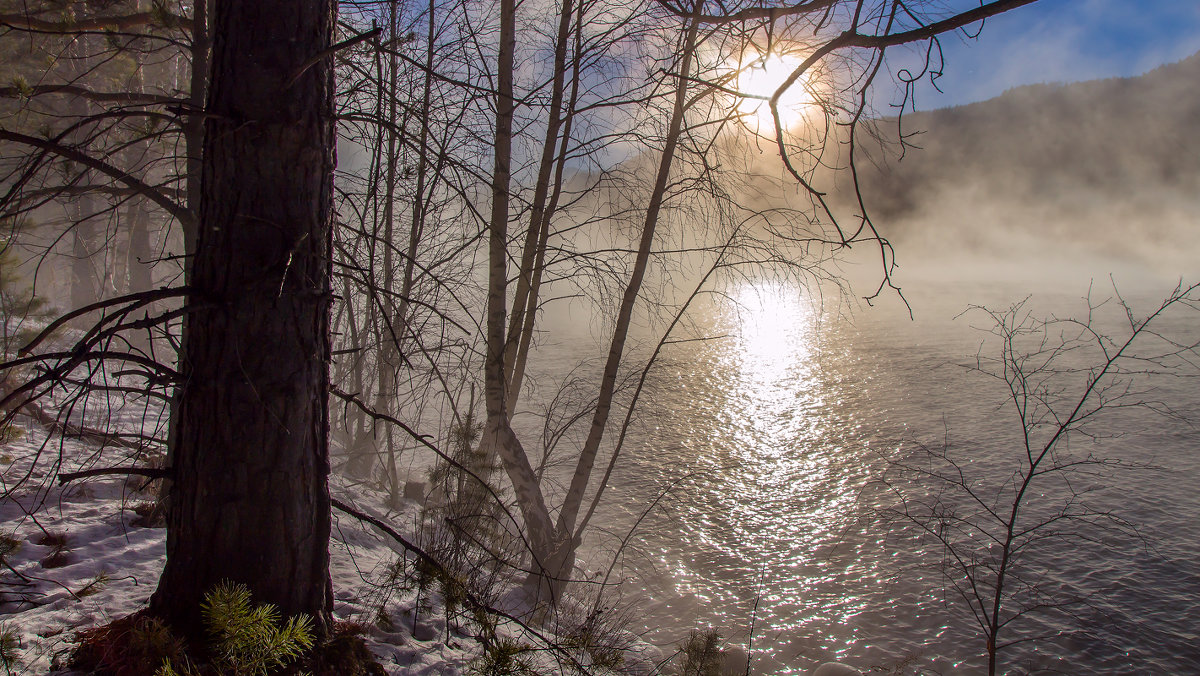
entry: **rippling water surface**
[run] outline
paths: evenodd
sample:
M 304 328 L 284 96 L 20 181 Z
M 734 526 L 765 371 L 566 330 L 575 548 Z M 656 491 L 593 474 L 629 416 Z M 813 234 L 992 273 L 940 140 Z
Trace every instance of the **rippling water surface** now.
M 715 626 L 743 650 L 752 631 L 751 659 L 754 673 L 802 673 L 831 658 L 889 673 L 903 663 L 927 673 L 973 673 L 983 668 L 984 642 L 965 607 L 945 594 L 940 551 L 895 528 L 889 529 L 875 516 L 873 483 L 887 462 L 917 451 L 918 444 L 949 444 L 972 460 L 967 469 L 994 478 L 1017 448 L 1012 410 L 1004 407 L 1003 383 L 973 375 L 959 365 L 973 361 L 984 335 L 970 327 L 985 325 L 982 315 L 954 318 L 969 301 L 998 307 L 1022 296 L 983 287 L 911 298 L 917 317 L 912 321 L 895 307 L 855 312 L 850 321 L 810 301 L 793 285 L 748 283 L 732 291 L 737 304 L 709 309 L 707 333 L 721 338 L 670 345 L 647 385 L 642 407 L 597 525 L 618 538 L 658 495 L 668 493 L 645 517 L 620 563 L 621 593 L 639 607 L 633 624 L 669 650 L 693 628 Z M 1048 637 L 1006 648 L 1003 672 L 1058 670 L 1067 673 L 1200 673 L 1200 570 L 1195 543 L 1200 541 L 1200 434 L 1187 424 L 1126 414 L 1110 423 L 1126 434 L 1088 450 L 1166 466 L 1169 472 L 1118 472 L 1115 481 L 1096 485 L 1094 499 L 1136 522 L 1151 547 L 1116 537 L 1093 543 L 1051 541 L 1035 554 L 1048 585 L 1068 585 L 1081 591 L 1097 605 L 1070 618 L 1046 615 L 1008 633 L 1008 639 L 1044 634 Z M 1186 414 L 1200 414 L 1200 395 L 1189 381 L 1164 382 L 1156 395 Z M 1077 296 L 1035 296 L 1035 310 L 1061 312 L 1086 309 Z M 1195 313 L 1163 328 L 1196 338 L 1198 322 Z M 602 561 L 605 553 L 594 550 L 589 560 Z

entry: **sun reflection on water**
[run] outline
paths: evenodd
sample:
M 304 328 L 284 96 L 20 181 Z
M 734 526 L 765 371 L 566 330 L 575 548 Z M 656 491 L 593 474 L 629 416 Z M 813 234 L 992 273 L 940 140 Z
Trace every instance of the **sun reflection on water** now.
M 671 522 L 687 554 L 682 566 L 664 557 L 659 564 L 674 568 L 671 578 L 675 592 L 698 612 L 716 613 L 733 626 L 745 618 L 758 597 L 777 635 L 756 645 L 761 666 L 771 673 L 796 673 L 783 666 L 827 641 L 829 627 L 848 623 L 863 610 L 859 599 L 847 598 L 837 582 L 848 562 L 832 559 L 831 543 L 839 541 L 860 479 L 855 456 L 834 419 L 839 415 L 841 397 L 823 370 L 821 310 L 800 285 L 786 281 L 756 280 L 741 283 L 727 290 L 728 303 L 712 316 L 712 330 L 728 339 L 708 342 L 680 363 L 674 386 L 658 393 L 660 403 L 688 413 L 689 424 L 672 441 L 699 471 L 681 493 L 703 498 L 673 505 L 680 520 Z M 772 572 L 761 589 L 754 586 L 764 569 Z M 730 582 L 721 590 L 711 583 L 716 576 Z M 679 468 L 663 466 L 667 475 Z
M 857 324 L 826 316 L 801 286 L 782 282 L 755 281 L 728 286 L 717 303 L 697 309 L 694 335 L 706 339 L 674 342 L 647 383 L 643 427 L 611 489 L 622 498 L 605 503 L 613 523 L 640 523 L 636 552 L 622 558 L 622 590 L 639 598 L 637 627 L 668 656 L 696 627 L 717 626 L 732 646 L 747 646 L 753 633 L 752 674 L 800 675 L 831 659 L 892 670 L 908 664 L 924 673 L 978 672 L 981 662 L 963 651 L 975 642 L 970 616 L 948 605 L 940 554 L 915 537 L 890 531 L 875 518 L 882 464 L 920 437 L 914 430 L 934 430 L 933 444 L 942 438 L 945 412 L 978 411 L 979 390 L 958 383 L 956 370 L 932 368 L 978 349 L 976 335 L 947 324 L 961 307 L 940 298 L 934 307 L 945 319 L 910 325 L 866 317 Z M 1183 605 L 1196 598 L 1185 569 L 1149 567 L 1123 556 L 1080 564 L 1072 547 L 1054 555 L 1050 566 L 1062 576 L 1099 564 L 1121 579 L 1151 579 L 1143 588 L 1185 589 Z M 1152 621 L 1171 627 L 1172 637 L 1195 636 L 1172 600 Z M 1105 673 L 1132 673 L 1130 654 L 1104 648 Z M 990 410 L 964 434 L 990 440 L 995 425 Z M 1061 670 L 1062 665 L 1032 651 L 1019 654 L 1021 659 Z M 1113 650 L 1133 645 L 1118 631 L 1104 639 Z M 1154 443 L 1185 444 L 1195 441 L 1193 434 L 1173 442 L 1156 435 Z M 1146 662 L 1181 658 L 1159 651 Z M 647 514 L 641 510 L 665 493 L 666 497 Z M 1200 673 L 1193 670 L 1149 669 L 1161 673 Z M 948 334 L 933 341 L 930 327 Z M 1053 622 L 1046 632 L 1062 631 Z
M 795 286 L 781 282 L 742 283 L 735 291 L 729 318 L 734 322 L 736 345 L 733 356 L 743 375 L 752 380 L 768 383 L 787 377 L 793 366 L 806 364 L 812 356 L 814 335 L 814 312 Z
M 745 479 L 760 490 L 791 473 L 806 462 L 803 454 L 797 451 L 819 435 L 821 416 L 815 415 L 823 405 L 823 391 L 818 382 L 819 370 L 816 357 L 817 313 L 798 287 L 788 282 L 744 283 L 733 290 L 731 305 L 724 319 L 730 326 L 731 340 L 723 353 L 722 395 L 725 400 L 723 433 L 733 442 L 729 450 L 755 476 Z M 767 476 L 774 476 L 774 481 L 763 484 Z

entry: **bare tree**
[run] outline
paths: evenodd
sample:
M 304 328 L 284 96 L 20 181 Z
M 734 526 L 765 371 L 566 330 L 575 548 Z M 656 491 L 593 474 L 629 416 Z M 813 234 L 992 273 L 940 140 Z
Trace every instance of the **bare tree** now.
M 540 213 L 542 191 L 538 182 L 520 259 L 510 254 L 508 227 L 512 219 L 515 100 L 526 100 L 513 89 L 518 8 L 502 2 L 499 15 L 488 250 L 489 275 L 484 372 L 487 419 L 483 443 L 503 460 L 532 548 L 533 578 L 540 580 L 542 598 L 555 596 L 569 577 L 583 532 L 579 520 L 590 494 L 596 500 L 605 489 L 592 475 L 603 449 L 614 463 L 620 451 L 610 419 L 622 374 L 631 367 L 628 340 L 635 316 L 653 306 L 670 318 L 682 308 L 644 286 L 649 277 L 669 278 L 671 267 L 667 234 L 680 243 L 673 252 L 721 260 L 725 275 L 704 278 L 716 285 L 734 275 L 794 269 L 795 264 L 819 276 L 820 263 L 858 243 L 871 243 L 880 249 L 883 286 L 891 285 L 892 255 L 888 241 L 879 235 L 861 203 L 850 214 L 836 214 L 815 182 L 840 140 L 850 145 L 848 165 L 852 169 L 856 130 L 867 111 L 866 91 L 881 68 L 887 48 L 924 41 L 935 49 L 938 36 L 1029 2 L 997 1 L 959 14 L 922 6 L 923 14 L 897 2 L 806 2 L 784 7 L 709 7 L 704 3 L 652 3 L 629 13 L 644 20 L 661 49 L 646 56 L 655 67 L 649 90 L 630 89 L 622 98 L 624 110 L 637 110 L 626 136 L 640 145 L 641 156 L 599 171 L 615 189 L 619 175 L 640 164 L 648 166 L 642 191 L 628 183 L 619 186 L 629 191 L 624 213 L 611 208 L 596 220 L 628 226 L 628 241 L 617 239 L 610 250 L 559 258 L 562 272 L 550 275 L 557 261 L 541 262 L 553 246 L 540 229 L 555 216 Z M 599 286 L 601 313 L 610 323 L 603 369 L 596 379 L 597 395 L 589 411 L 590 422 L 562 498 L 544 481 L 510 420 L 520 401 L 520 387 L 542 297 L 554 293 L 540 277 L 563 280 L 597 271 L 611 283 Z M 748 95 L 735 87 L 744 52 L 753 48 L 762 60 L 782 48 L 801 55 L 796 66 L 772 94 L 750 94 L 767 100 L 775 132 L 769 136 L 785 169 L 804 189 L 808 204 L 786 208 L 752 208 L 725 187 L 732 172 L 721 171 L 722 149 L 736 144 L 730 137 L 746 137 L 735 102 Z M 783 123 L 779 99 L 792 86 L 841 87 L 820 102 L 818 115 L 828 131 L 794 130 Z M 715 208 L 705 213 L 711 239 L 663 226 L 688 209 L 687 199 L 700 197 Z M 832 84 L 805 84 L 804 79 L 820 67 L 837 74 Z M 729 238 L 738 221 L 757 221 L 754 237 Z M 738 264 L 722 253 L 731 240 L 748 251 Z M 565 209 L 557 216 L 578 230 L 578 210 Z M 561 105 L 560 89 L 552 86 L 551 105 Z M 839 124 L 850 127 L 848 134 L 833 133 Z M 588 149 L 588 138 L 570 141 Z M 544 151 L 554 135 L 539 140 Z M 518 281 L 510 294 L 509 279 Z
M 150 254 L 139 266 L 148 266 L 172 247 L 164 233 L 157 246 L 145 247 L 149 231 L 143 217 L 191 228 L 195 203 L 191 190 L 200 182 L 186 180 L 199 154 L 196 116 L 182 116 L 177 113 L 202 109 L 207 45 L 203 32 L 194 28 L 206 22 L 173 11 L 191 9 L 203 12 L 204 5 L 173 8 L 134 1 L 107 4 L 101 9 L 77 2 L 64 9 L 55 3 L 20 3 L 0 9 L 5 53 L 14 67 L 13 78 L 0 89 L 0 103 L 7 118 L 0 139 L 0 160 L 6 189 L 0 197 L 0 214 L 32 220 L 39 238 L 31 230 L 20 243 L 71 261 L 71 291 L 55 292 L 72 298 L 76 308 L 125 288 L 123 250 L 133 250 L 135 256 Z M 196 102 L 179 83 L 191 70 L 189 59 L 202 69 Z M 133 215 L 136 225 L 126 225 L 123 212 Z M 134 266 L 134 275 L 145 273 Z
M 132 0 L 107 3 L 3 3 L 0 7 L 0 45 L 13 76 L 0 91 L 0 107 L 6 119 L 0 134 L 0 219 L 23 227 L 8 240 L 27 267 L 38 295 L 70 310 L 64 318 L 85 330 L 82 339 L 69 347 L 44 335 L 21 346 L 25 350 L 0 366 L 10 384 L 0 394 L 6 415 L 23 412 L 59 431 L 72 430 L 119 444 L 130 462 L 161 453 L 166 436 L 158 425 L 158 414 L 174 383 L 175 349 L 182 317 L 179 310 L 181 292 L 153 288 L 181 276 L 182 247 L 195 223 L 188 190 L 200 184 L 186 173 L 200 155 L 192 117 L 181 114 L 204 106 L 194 104 L 186 86 L 191 63 L 204 64 L 208 46 L 189 11 L 203 12 L 204 3 L 154 3 Z M 111 416 L 109 394 L 140 399 L 146 429 L 105 428 Z M 36 400 L 52 395 L 53 406 Z
M 132 106 L 69 118 L 48 137 L 3 129 L 7 214 L 33 213 L 44 198 L 81 213 L 76 195 L 136 198 L 153 206 L 160 222 L 182 226 L 183 286 L 153 294 L 154 302 L 186 295 L 188 305 L 135 320 L 151 295 L 101 302 L 108 313 L 76 349 L 31 358 L 51 366 L 34 383 L 5 397 L 33 397 L 83 364 L 135 361 L 158 386 L 179 387 L 171 437 L 178 504 L 172 509 L 168 567 L 154 608 L 174 616 L 225 568 L 189 568 L 197 528 L 230 547 L 253 540 L 260 546 L 226 560 L 254 570 L 265 546 L 303 561 L 303 599 L 260 579 L 250 586 L 285 611 L 324 612 L 321 554 L 298 531 L 325 538 L 326 376 L 313 359 L 334 355 L 343 408 L 348 465 L 361 456 L 369 473 L 384 458 L 384 482 L 394 499 L 399 493 L 400 438 L 422 447 L 425 425 L 446 441 L 475 414 L 460 403 L 471 384 L 483 384 L 483 465 L 501 459 L 529 549 L 530 590 L 553 601 L 570 579 L 576 553 L 619 457 L 645 375 L 687 320 L 693 301 L 744 275 L 834 276 L 825 263 L 859 243 L 878 248 L 884 287 L 891 284 L 892 251 L 861 206 L 835 214 L 819 184 L 828 166 L 853 169 L 857 131 L 869 112 L 866 95 L 892 46 L 921 43 L 935 54 L 938 37 L 1033 0 L 998 0 L 958 13 L 937 2 L 815 0 L 777 5 L 564 0 L 539 13 L 512 0 L 493 2 L 357 3 L 343 24 L 362 53 L 332 48 L 319 3 L 231 20 L 250 3 L 184 3 L 178 16 L 158 5 L 60 18 L 50 3 L 0 13 L 6 31 L 67 41 L 102 30 L 146 29 L 130 39 L 163 45 L 179 68 L 116 94 L 70 82 L 18 86 L 22 96 L 71 96 Z M 599 366 L 583 377 L 595 396 L 539 398 L 532 382 L 545 312 L 580 297 L 603 321 Z M 370 158 L 348 173 L 336 208 L 324 182 L 333 115 L 327 109 L 327 67 L 337 59 L 343 71 L 342 129 Z M 183 322 L 180 359 L 98 347 L 126 331 Z M 739 91 L 739 75 L 783 51 L 799 57 L 783 84 L 770 94 Z M 569 402 L 575 410 L 547 415 L 567 422 L 542 444 L 512 419 L 547 402 Z M 803 188 L 799 200 L 763 205 L 758 178 L 780 166 Z M 116 160 L 133 156 L 166 128 L 186 139 L 187 151 L 121 167 Z M 810 129 L 786 125 L 780 97 L 793 86 L 814 92 Z M 209 494 L 254 515 L 223 534 L 206 531 L 219 516 L 203 513 Z M 325 312 L 334 299 L 320 263 L 336 262 L 338 340 L 336 351 L 324 342 Z M 266 336 L 291 346 L 289 367 L 247 355 L 247 346 Z M 750 128 L 738 103 L 747 97 L 766 101 L 774 133 Z M 236 415 L 214 407 L 234 402 L 252 434 L 234 440 L 221 421 Z M 579 446 L 558 471 L 549 466 L 554 443 L 569 434 Z M 161 125 L 137 137 L 117 135 L 107 120 L 130 120 Z M 310 42 L 285 47 L 296 16 L 311 19 Z M 307 517 L 273 521 L 262 511 L 272 501 Z M 758 141 L 774 147 L 779 166 L 753 161 Z M 252 156 L 264 184 L 241 178 L 240 158 Z M 219 466 L 239 477 L 229 490 L 208 483 Z M 228 51 L 233 44 L 261 64 L 288 64 L 269 74 Z M 54 182 L 49 156 L 71 166 L 65 183 Z M 285 335 L 276 321 L 290 315 L 302 329 Z M 127 249 L 144 251 L 144 237 L 133 229 Z M 323 218 L 333 208 L 342 226 L 332 234 Z M 255 482 L 283 474 L 290 479 L 259 490 Z M 267 103 L 290 112 L 283 120 L 260 108 Z M 232 213 L 247 189 L 254 205 Z M 639 322 L 653 329 L 647 341 L 635 336 Z M 209 71 L 225 80 L 207 92 Z M 278 439 L 280 424 L 299 433 Z M 256 41 L 246 28 L 277 39 Z
M 716 292 L 732 278 L 755 273 L 824 276 L 820 263 L 862 241 L 879 246 L 886 285 L 890 283 L 891 253 L 863 211 L 835 216 L 815 182 L 828 154 L 837 156 L 838 125 L 850 125 L 849 144 L 866 110 L 866 94 L 889 46 L 925 41 L 936 46 L 937 36 L 1025 3 L 1000 1 L 958 15 L 923 6 L 924 14 L 895 3 L 813 2 L 771 10 L 658 2 L 630 5 L 593 0 L 557 3 L 549 15 L 534 15 L 510 2 L 483 10 L 465 1 L 361 10 L 386 28 L 372 65 L 351 65 L 362 101 L 342 117 L 360 123 L 373 155 L 353 217 L 364 228 L 346 244 L 347 304 L 338 315 L 349 336 L 340 383 L 376 411 L 440 426 L 437 436 L 448 441 L 455 423 L 422 420 L 416 411 L 433 398 L 451 402 L 451 419 L 461 421 L 455 394 L 482 372 L 486 407 L 485 453 L 502 459 L 532 551 L 531 574 L 551 596 L 569 578 L 576 550 L 618 456 L 637 395 L 618 386 L 654 363 L 629 342 L 632 327 L 657 313 L 660 331 L 686 325 L 687 298 Z M 526 386 L 544 311 L 570 297 L 584 297 L 608 325 L 601 370 L 590 378 L 597 395 L 576 400 L 584 409 L 560 414 L 581 436 L 566 475 L 545 471 L 551 450 L 513 427 L 511 417 L 540 407 Z M 807 204 L 749 205 L 746 195 L 764 187 L 738 175 L 764 171 L 738 154 L 750 135 L 736 101 L 745 96 L 764 98 L 778 133 L 757 132 L 776 146 L 788 171 L 805 187 Z M 457 375 L 439 366 L 419 375 L 437 351 L 414 331 L 412 285 L 423 277 L 450 291 L 436 300 L 426 290 L 419 302 L 454 332 L 465 328 Z M 392 437 L 358 411 L 346 444 L 353 457 L 388 459 L 384 480 L 393 496 L 399 491 Z M 785 84 L 771 95 L 737 91 L 738 75 L 780 51 L 803 55 Z M 792 85 L 814 90 L 813 118 L 825 131 L 798 131 L 783 124 L 778 100 Z M 423 257 L 435 249 L 487 261 L 486 286 Z M 427 227 L 434 199 L 459 223 L 460 246 L 435 246 Z M 670 289 L 672 275 L 684 270 L 708 284 L 690 295 Z M 405 225 L 393 205 L 401 193 L 415 205 Z M 813 70 L 841 73 L 841 80 L 807 83 Z M 598 461 L 606 468 L 599 483 L 593 473 Z M 450 148 L 468 138 L 466 153 Z M 613 424 L 612 411 L 627 409 Z M 709 223 L 691 233 L 688 224 Z
M 1024 626 L 1031 616 L 1074 612 L 1087 606 L 1086 596 L 1049 578 L 1039 555 L 1046 551 L 1119 537 L 1139 539 L 1138 527 L 1092 493 L 1119 473 L 1150 469 L 1144 460 L 1093 453 L 1092 442 L 1116 435 L 1105 432 L 1107 420 L 1134 409 L 1176 420 L 1180 415 L 1155 395 L 1154 378 L 1195 376 L 1200 343 L 1179 341 L 1161 330 L 1166 320 L 1200 310 L 1200 285 L 1179 286 L 1148 314 L 1140 315 L 1119 295 L 1101 304 L 1088 299 L 1087 315 L 1079 319 L 1037 319 L 1024 301 L 1001 311 L 973 308 L 991 323 L 990 332 L 996 340 L 969 370 L 998 382 L 1007 392 L 1003 411 L 1014 423 L 1016 446 L 982 455 L 972 448 L 924 447 L 891 462 L 882 482 L 895 499 L 882 513 L 905 527 L 913 527 L 943 552 L 943 572 L 947 588 L 971 614 L 984 641 L 989 675 L 997 672 L 1001 652 L 1008 646 L 1047 637 L 1029 633 Z M 1117 324 L 1101 310 L 1116 309 Z
M 342 136 L 355 151 L 339 174 L 339 210 L 342 226 L 335 234 L 335 273 L 342 296 L 335 313 L 335 387 L 369 405 L 372 412 L 402 419 L 424 432 L 431 429 L 449 445 L 454 427 L 464 414 L 457 402 L 471 379 L 468 375 L 477 341 L 473 317 L 463 308 L 474 307 L 477 284 L 471 280 L 478 231 L 466 193 L 471 185 L 460 178 L 479 153 L 472 138 L 470 104 L 455 84 L 464 65 L 462 19 L 455 3 L 380 3 L 359 6 L 361 14 L 345 17 L 348 30 L 360 30 L 368 19 L 383 26 L 369 48 L 341 59 L 339 79 L 343 93 L 339 106 Z M 391 504 L 398 505 L 406 478 L 400 466 L 402 455 L 422 445 L 408 434 L 369 416 L 363 407 L 341 406 L 334 419 L 334 434 L 345 459 L 342 470 L 359 480 L 376 480 L 387 489 Z

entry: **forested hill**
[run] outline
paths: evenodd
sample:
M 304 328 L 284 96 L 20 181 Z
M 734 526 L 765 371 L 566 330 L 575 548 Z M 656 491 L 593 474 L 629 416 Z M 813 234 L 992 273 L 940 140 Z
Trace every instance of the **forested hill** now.
M 893 142 L 882 162 L 877 146 L 871 154 L 874 166 L 864 173 L 864 191 L 875 218 L 888 225 L 893 239 L 922 238 L 979 239 L 979 227 L 1014 235 L 1031 232 L 1069 238 L 1103 250 L 1138 240 L 1137 247 L 1167 245 L 1193 223 L 1200 204 L 1200 73 L 1200 53 L 1181 62 L 1163 66 L 1141 76 L 1074 83 L 1022 86 L 989 101 L 904 116 L 904 133 L 920 132 L 908 140 L 919 147 L 897 160 L 896 119 L 882 121 L 882 128 Z

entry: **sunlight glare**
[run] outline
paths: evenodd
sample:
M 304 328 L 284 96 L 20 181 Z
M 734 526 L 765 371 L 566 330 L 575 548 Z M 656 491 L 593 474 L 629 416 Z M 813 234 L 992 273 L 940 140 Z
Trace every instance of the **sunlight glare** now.
M 766 97 L 771 96 L 802 63 L 803 59 L 797 56 L 784 54 L 772 54 L 764 59 L 756 54 L 744 58 L 734 88 L 743 93 Z M 812 98 L 807 90 L 807 76 L 801 76 L 779 99 L 779 112 L 781 124 L 786 128 L 791 126 L 803 117 L 806 107 L 812 103 Z M 760 99 L 739 97 L 735 107 L 747 126 L 759 133 L 768 132 L 774 128 L 770 107 L 767 101 Z
M 783 283 L 760 282 L 743 284 L 736 289 L 734 297 L 736 304 L 734 315 L 739 356 L 743 373 L 759 380 L 770 381 L 775 377 L 788 372 L 796 365 L 807 362 L 813 349 L 812 340 L 813 320 L 811 308 L 804 302 L 795 286 Z

